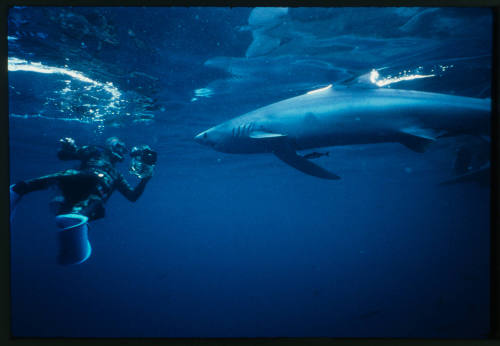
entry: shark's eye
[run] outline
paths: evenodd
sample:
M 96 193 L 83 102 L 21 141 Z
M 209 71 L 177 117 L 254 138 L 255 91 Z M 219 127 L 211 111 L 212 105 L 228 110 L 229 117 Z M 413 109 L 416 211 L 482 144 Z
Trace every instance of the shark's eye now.
M 203 136 L 203 138 L 207 138 L 207 133 L 204 133 Z

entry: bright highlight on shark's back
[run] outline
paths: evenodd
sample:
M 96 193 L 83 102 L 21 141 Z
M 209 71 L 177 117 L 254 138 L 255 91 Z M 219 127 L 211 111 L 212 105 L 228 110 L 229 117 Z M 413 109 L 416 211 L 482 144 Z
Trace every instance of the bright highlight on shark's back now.
M 400 143 L 412 150 L 420 153 L 425 151 L 428 145 L 445 136 L 472 135 L 489 136 L 490 110 L 490 100 L 426 92 L 379 88 L 372 84 L 355 83 L 354 87 L 331 88 L 331 85 L 260 108 L 225 122 L 200 133 L 194 139 L 201 144 L 206 145 L 220 152 L 233 153 L 272 153 L 284 162 L 306 174 L 325 179 L 339 179 L 340 177 L 313 163 L 296 152 L 298 150 L 334 146 L 394 142 Z

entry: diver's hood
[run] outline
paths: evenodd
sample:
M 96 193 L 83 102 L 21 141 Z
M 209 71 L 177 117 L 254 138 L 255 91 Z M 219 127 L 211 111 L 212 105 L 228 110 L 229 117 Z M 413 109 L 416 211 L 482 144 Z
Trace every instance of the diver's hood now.
M 125 159 L 124 158 L 128 151 L 124 143 L 119 138 L 115 137 L 111 137 L 106 141 L 107 147 L 110 153 L 113 160 L 121 162 Z

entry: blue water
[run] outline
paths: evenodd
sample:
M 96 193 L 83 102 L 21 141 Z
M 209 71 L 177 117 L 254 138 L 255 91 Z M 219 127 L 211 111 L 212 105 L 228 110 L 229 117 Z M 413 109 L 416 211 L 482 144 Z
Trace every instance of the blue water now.
M 89 236 L 93 249 L 92 257 L 80 266 L 57 266 L 56 225 L 48 203 L 54 191 L 35 192 L 22 198 L 11 225 L 12 327 L 13 336 L 40 337 L 269 337 L 279 336 L 484 338 L 489 333 L 489 189 L 474 183 L 437 186 L 452 174 L 455 151 L 469 138 L 442 138 L 421 155 L 394 143 L 326 148 L 331 154 L 314 161 L 342 177 L 338 182 L 306 176 L 269 154 L 237 155 L 218 153 L 193 141 L 194 135 L 216 124 L 262 106 L 377 69 L 382 78 L 422 75 L 430 76 L 388 84 L 389 88 L 411 89 L 482 98 L 490 97 L 492 15 L 489 9 L 431 8 L 298 8 L 283 9 L 219 8 L 125 8 L 13 7 L 9 13 L 10 174 L 12 183 L 75 166 L 78 162 L 62 162 L 57 159 L 58 138 L 70 136 L 79 144 L 100 144 L 110 136 L 120 136 L 129 146 L 148 144 L 160 154 L 154 176 L 138 202 L 132 203 L 116 192 L 106 204 L 106 217 L 91 223 Z M 138 181 L 128 173 L 128 160 L 119 168 L 133 185 Z

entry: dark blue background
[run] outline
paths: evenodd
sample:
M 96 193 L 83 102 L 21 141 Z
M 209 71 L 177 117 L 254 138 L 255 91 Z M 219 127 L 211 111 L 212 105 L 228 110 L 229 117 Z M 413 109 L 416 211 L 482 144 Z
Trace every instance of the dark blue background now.
M 326 181 L 302 174 L 269 155 L 233 155 L 217 153 L 192 141 L 193 136 L 210 126 L 263 105 L 378 68 L 385 75 L 421 67 L 436 77 L 395 84 L 390 87 L 440 92 L 476 97 L 489 97 L 491 62 L 491 14 L 488 9 L 292 8 L 284 16 L 272 14 L 265 24 L 248 23 L 252 8 L 41 8 L 17 7 L 9 12 L 9 56 L 78 71 L 99 82 L 112 82 L 122 93 L 120 108 L 111 110 L 104 90 L 85 90 L 85 83 L 71 81 L 73 92 L 62 94 L 67 75 L 9 72 L 11 182 L 31 178 L 77 165 L 56 160 L 57 140 L 68 135 L 80 144 L 101 143 L 110 135 L 121 136 L 129 146 L 147 143 L 160 153 L 155 175 L 136 204 L 115 193 L 107 203 L 106 218 L 91 223 L 89 235 L 94 251 L 87 263 L 69 268 L 56 265 L 55 219 L 47 204 L 53 191 L 37 192 L 23 197 L 11 225 L 12 253 L 12 326 L 14 336 L 45 337 L 241 337 L 272 336 L 391 337 L 485 337 L 489 330 L 489 190 L 472 184 L 437 186 L 452 173 L 455 150 L 466 139 L 444 138 L 421 155 L 396 143 L 330 148 L 330 155 L 316 161 L 340 175 L 341 181 Z M 269 51 L 250 52 L 248 48 L 256 34 L 281 41 Z M 97 122 L 85 112 L 92 108 L 104 114 L 105 122 Z M 203 88 L 212 90 L 207 98 L 194 91 Z M 124 163 L 119 167 L 135 185 Z

